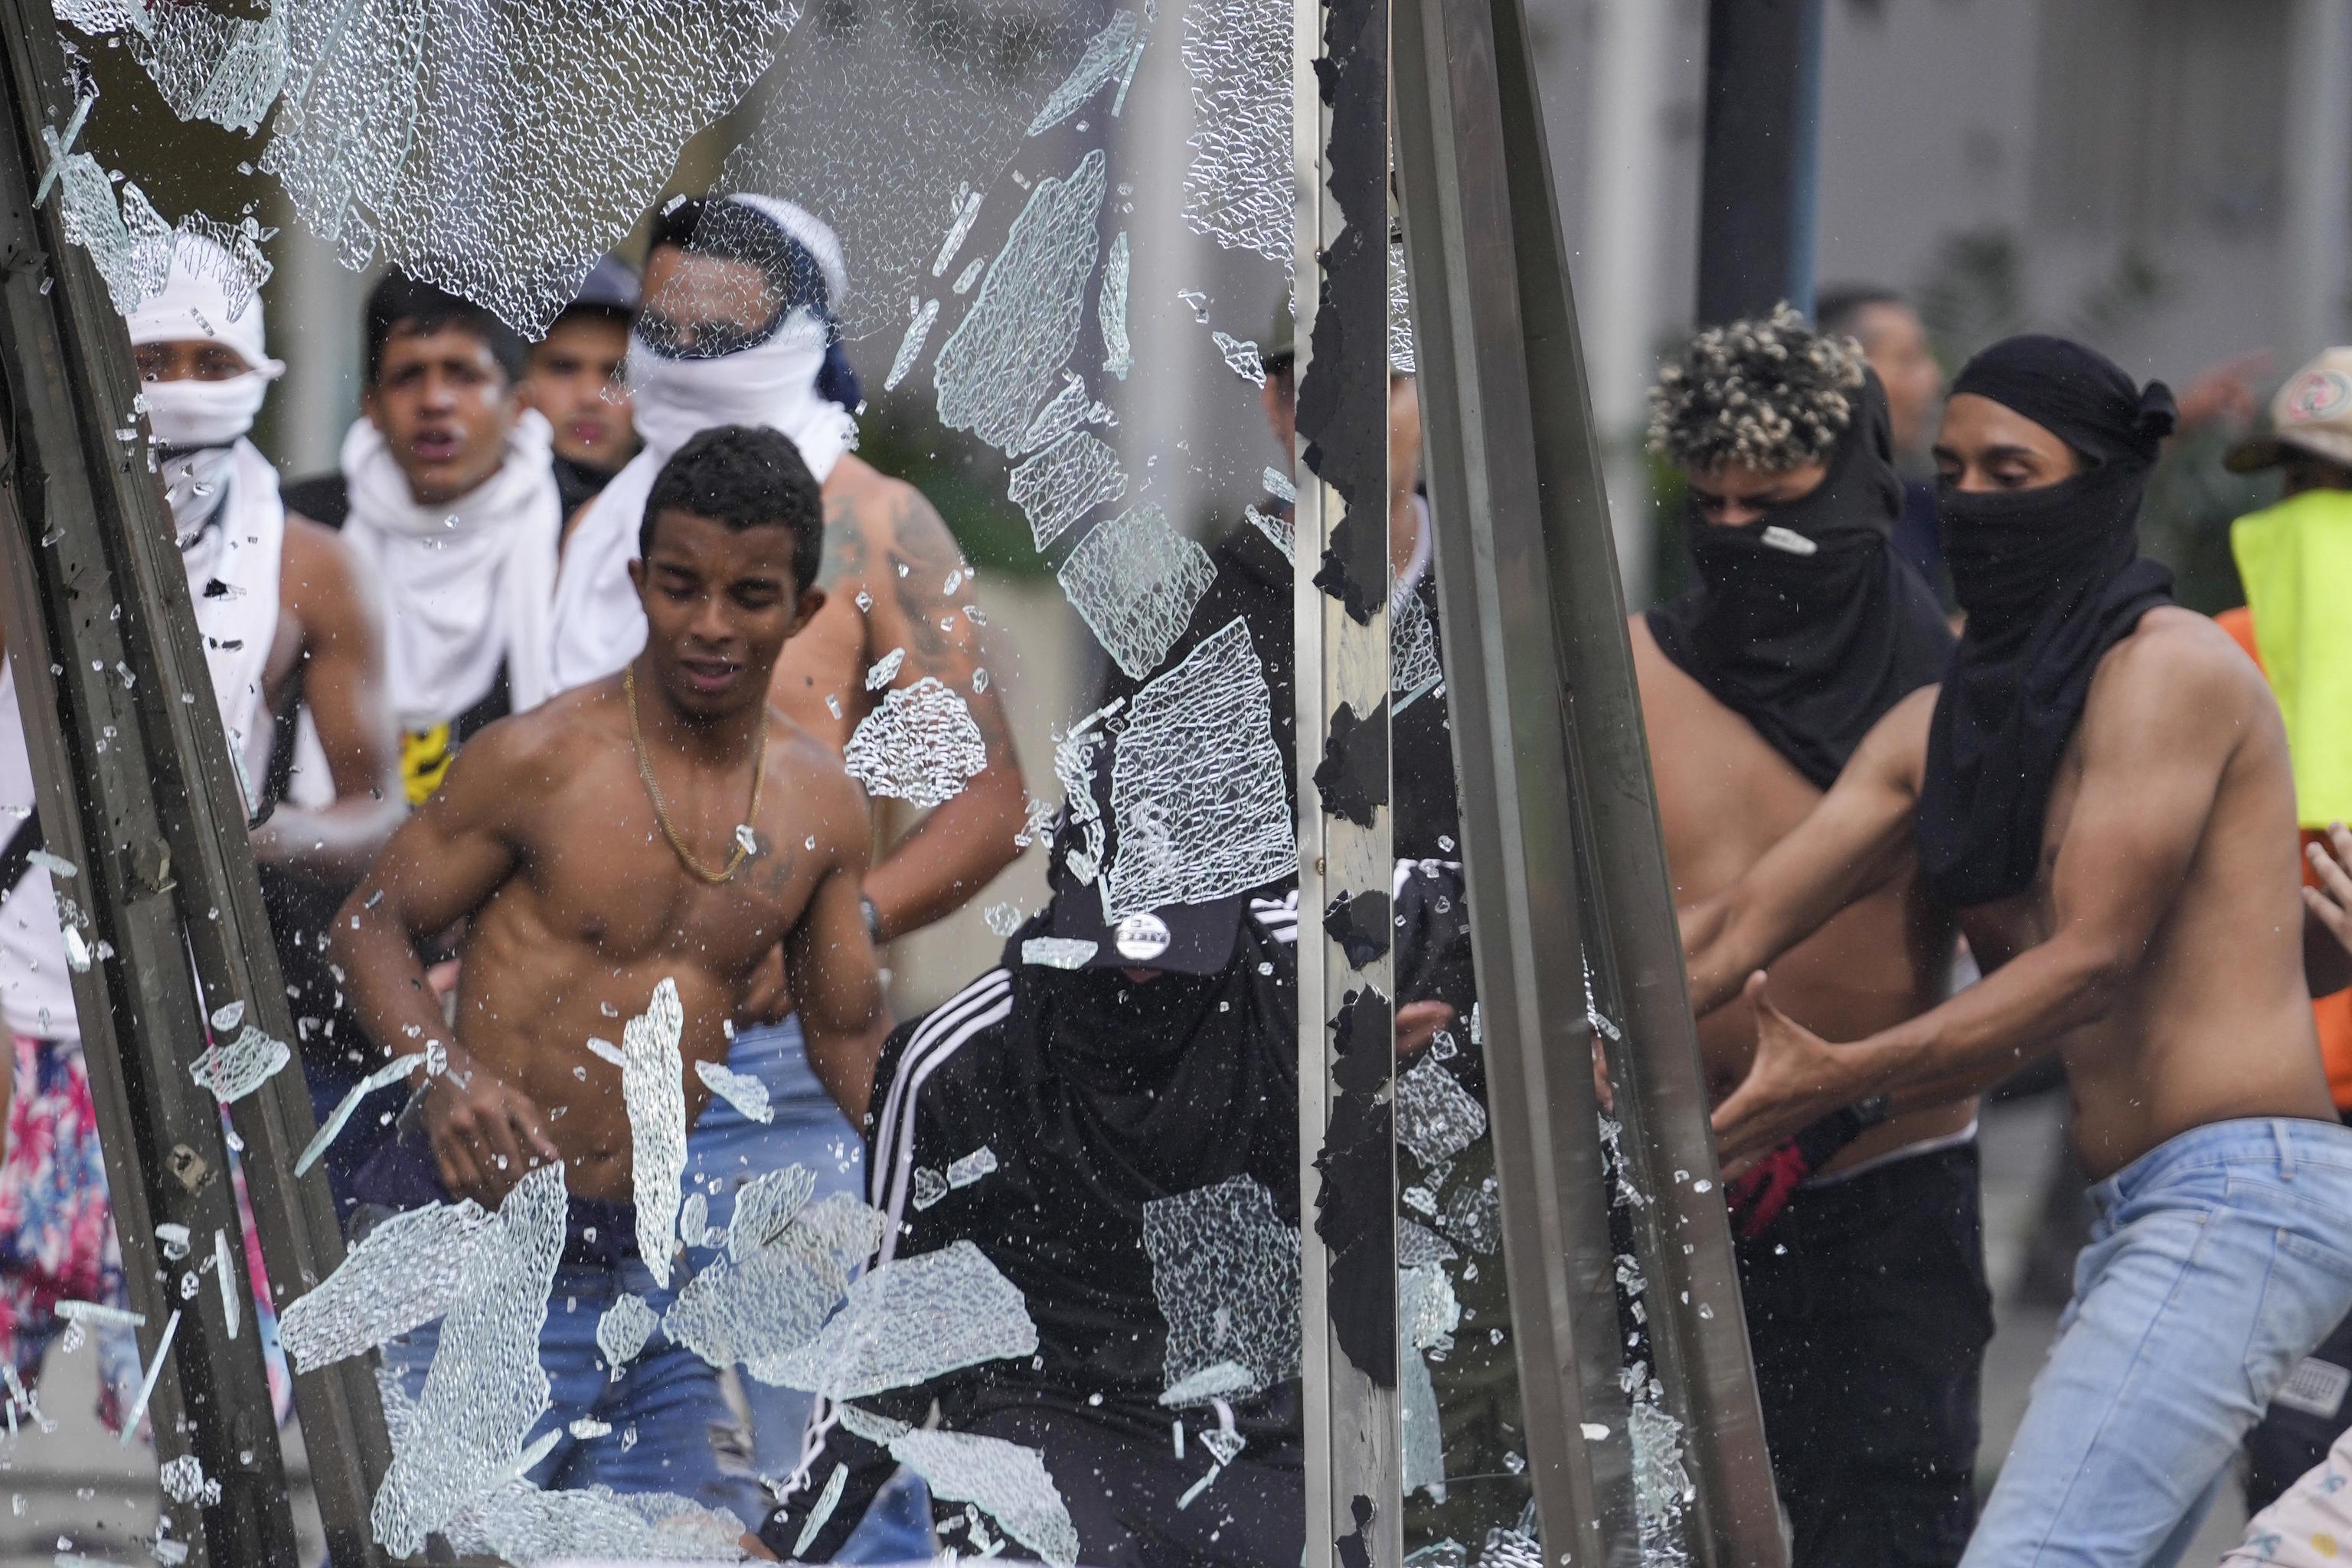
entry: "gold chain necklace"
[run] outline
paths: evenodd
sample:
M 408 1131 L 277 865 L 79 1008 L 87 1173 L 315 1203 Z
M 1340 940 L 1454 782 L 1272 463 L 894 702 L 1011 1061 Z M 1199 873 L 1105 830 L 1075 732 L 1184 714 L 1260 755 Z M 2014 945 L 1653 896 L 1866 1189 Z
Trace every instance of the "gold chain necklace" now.
M 681 841 L 671 823 L 643 742 L 634 686 L 634 663 L 624 671 L 624 689 L 630 723 L 633 751 L 662 832 L 679 860 L 696 877 L 713 887 L 731 880 L 752 852 L 743 840 L 748 835 L 739 826 L 733 851 L 724 867 L 715 872 L 699 862 Z M 748 820 L 756 820 L 764 778 L 765 743 L 769 716 L 763 695 L 755 747 L 755 762 Z

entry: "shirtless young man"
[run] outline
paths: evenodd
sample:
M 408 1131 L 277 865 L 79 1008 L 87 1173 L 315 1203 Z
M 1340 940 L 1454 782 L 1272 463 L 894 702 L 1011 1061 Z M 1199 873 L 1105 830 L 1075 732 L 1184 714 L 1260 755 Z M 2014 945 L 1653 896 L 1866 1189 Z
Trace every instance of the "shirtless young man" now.
M 2352 1305 L 2352 1132 L 2336 1121 L 2318 1059 L 2305 976 L 2293 793 L 2281 721 L 2259 672 L 2210 621 L 2170 605 L 2168 573 L 2136 556 L 2139 494 L 2171 419 L 2171 398 L 2074 343 L 2027 336 L 1986 349 L 1958 377 L 1937 444 L 1947 554 L 1969 626 L 1947 682 L 1907 698 L 1874 729 L 1817 810 L 1736 884 L 1685 915 L 1694 1003 L 1704 1014 L 1744 992 L 1759 1022 L 1755 1065 L 1715 1116 L 1726 1163 L 1748 1161 L 1828 1110 L 1885 1097 L 1902 1112 L 1979 1091 L 2044 1049 L 2061 1050 L 2070 1074 L 2073 1136 L 2098 1211 L 2060 1333 L 1963 1563 L 2170 1563 L 2186 1545 L 2237 1445 L 2294 1365 Z M 1833 1046 L 1774 1006 L 1759 969 L 1885 879 L 1915 846 L 1930 894 L 1958 913 L 1987 978 L 1922 1016 Z
M 610 671 L 635 648 L 643 624 L 623 573 L 645 484 L 667 452 L 699 429 L 731 421 L 764 426 L 790 436 L 824 487 L 823 607 L 779 659 L 771 697 L 786 715 L 840 755 L 860 722 L 895 692 L 934 679 L 961 699 L 982 740 L 986 765 L 881 856 L 864 879 L 865 918 L 877 943 L 921 928 L 961 905 L 1015 857 L 1026 798 L 998 687 L 982 679 L 982 637 L 969 570 L 940 517 L 913 487 L 881 474 L 853 454 L 859 394 L 832 323 L 846 284 L 837 241 L 824 224 L 792 204 L 753 195 L 680 204 L 656 216 L 627 368 L 644 450 L 571 525 L 560 570 L 554 616 L 558 683 L 572 684 Z M 717 1104 L 695 1130 L 694 1173 L 719 1179 L 797 1162 L 817 1172 L 820 1194 L 861 1189 L 860 1137 L 823 1097 L 805 1068 L 790 998 L 772 966 L 746 1011 L 761 1026 L 739 1030 L 729 1066 L 766 1084 L 775 1116 L 763 1125 Z M 811 1400 L 796 1391 L 747 1384 L 762 1471 L 780 1474 L 794 1463 Z M 877 1556 L 929 1554 L 916 1509 L 895 1514 L 913 1525 L 890 1543 L 865 1542 Z M 897 654 L 896 673 L 870 690 L 867 672 Z M 713 1205 L 713 1223 L 725 1223 L 724 1202 Z
M 622 1294 L 641 1296 L 658 1318 L 685 1279 L 659 1283 L 635 1245 L 633 1133 L 616 1071 L 588 1046 L 646 1010 L 657 984 L 675 981 L 683 1013 L 688 1124 L 709 1097 L 694 1064 L 727 1058 L 726 1029 L 762 959 L 781 943 L 806 1031 L 809 1065 L 849 1117 L 862 1116 L 887 1015 L 857 898 L 868 850 L 864 800 L 824 744 L 770 715 L 765 695 L 779 649 L 820 609 L 818 489 L 791 442 L 772 430 L 733 426 L 702 433 L 671 456 L 649 489 L 639 560 L 631 564 L 649 632 L 628 668 L 482 731 L 339 914 L 334 945 L 370 1035 L 390 1053 L 446 1041 L 447 1070 L 424 1079 L 429 1176 L 413 1145 L 399 1144 L 362 1174 L 362 1197 L 401 1207 L 444 1194 L 495 1205 L 535 1164 L 562 1161 L 572 1229 L 540 1347 L 553 1389 L 550 1430 L 592 1415 L 618 1434 L 635 1424 L 636 1442 L 564 1435 L 530 1477 L 541 1485 L 676 1492 L 761 1517 L 748 1471 L 724 1472 L 715 1438 L 732 1428 L 714 1368 L 658 1334 L 614 1377 L 601 1360 L 594 1330 L 604 1309 Z M 417 946 L 459 920 L 467 921 L 454 1041 L 426 981 Z M 419 1383 L 436 1342 L 428 1330 L 391 1352 L 405 1377 Z
M 1696 585 L 1675 601 L 1633 618 L 1630 632 L 1671 872 L 1683 904 L 1719 893 L 1805 820 L 1871 726 L 1905 696 L 1938 679 L 1954 641 L 1931 590 L 1889 542 L 1902 507 L 1885 394 L 1850 340 L 1816 333 L 1786 308 L 1770 319 L 1738 321 L 1697 334 L 1653 393 L 1652 448 L 1684 468 Z M 1868 1125 L 1851 1112 L 1823 1120 L 1734 1190 L 1743 1300 L 1779 1488 L 1793 1528 L 1795 1564 L 1953 1564 L 1973 1523 L 1979 1372 L 1992 1321 L 1983 1268 L 1973 1100 L 1961 1099 Z M 1926 1012 L 1946 994 L 1954 946 L 1951 919 L 1933 908 L 1907 856 L 1881 884 L 1771 965 L 1774 996 L 1794 1016 L 1832 1038 L 1856 1037 Z M 1704 1018 L 1699 1040 L 1717 1096 L 1735 1089 L 1756 1048 L 1755 1016 L 1736 1003 Z

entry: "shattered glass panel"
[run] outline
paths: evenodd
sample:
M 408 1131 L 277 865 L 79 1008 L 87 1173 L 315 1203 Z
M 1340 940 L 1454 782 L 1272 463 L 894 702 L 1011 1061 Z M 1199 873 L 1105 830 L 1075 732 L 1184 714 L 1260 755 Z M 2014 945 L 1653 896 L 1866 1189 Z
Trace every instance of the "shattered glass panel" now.
M 1134 508 L 1094 529 L 1074 550 L 1057 575 L 1064 593 L 1120 668 L 1138 679 L 1148 676 L 1166 657 L 1216 575 L 1206 552 L 1196 542 L 1179 534 L 1158 507 L 1148 503 Z
M 973 1503 L 1046 1563 L 1059 1568 L 1074 1568 L 1080 1544 L 1063 1497 L 1038 1450 L 986 1436 L 915 1429 L 890 1439 L 890 1455 L 923 1478 L 937 1499 Z
M 149 5 L 142 0 L 130 0 L 148 25 L 131 33 L 130 49 L 152 79 L 164 100 L 182 120 L 211 121 L 235 132 L 257 131 L 286 81 L 289 13 L 297 7 L 292 0 L 280 0 L 257 19 L 222 16 L 201 5 Z
M 628 234 L 667 178 L 687 139 L 733 107 L 770 63 L 774 40 L 799 18 L 796 0 L 711 0 L 684 7 L 636 0 L 528 0 L 511 6 L 445 8 L 415 0 L 278 0 L 289 12 L 287 84 L 258 165 L 277 176 L 299 219 L 354 269 L 381 259 L 481 303 L 533 340 L 571 299 L 594 261 Z
M 1128 232 L 1122 229 L 1114 238 L 1106 258 L 1097 304 L 1099 331 L 1104 344 L 1104 368 L 1106 373 L 1123 382 L 1132 365 L 1132 353 L 1128 332 L 1128 288 L 1129 273 L 1129 244 Z
M 631 1130 L 636 1238 L 642 1258 L 658 1284 L 668 1285 L 687 1152 L 687 1124 L 680 1039 L 685 1020 L 676 982 L 667 977 L 656 985 L 646 1013 L 625 1022 L 622 1044 L 623 1093 Z
M 1114 756 L 1111 807 L 1118 832 L 1117 860 L 1108 876 L 1107 902 L 1110 920 L 1171 903 L 1202 902 L 1276 880 L 1295 871 L 1298 849 L 1286 792 L 1282 755 L 1272 736 L 1271 697 L 1245 623 L 1237 618 L 1206 639 L 1178 666 L 1145 685 L 1136 695 Z
M 1392 712 L 1400 712 L 1435 689 L 1443 679 L 1435 631 L 1421 596 L 1408 592 L 1396 597 L 1391 622 L 1391 672 Z
M 1195 1191 L 1146 1203 L 1143 1215 L 1144 1243 L 1152 1263 L 1154 1293 L 1168 1324 L 1163 1405 L 1180 1406 L 1250 1394 L 1298 1373 L 1300 1351 L 1300 1247 L 1298 1231 L 1280 1220 L 1271 1194 L 1255 1180 L 1244 1174 Z
M 590 1559 L 601 1561 L 741 1561 L 742 1523 L 732 1516 L 668 1493 L 617 1493 L 602 1484 L 577 1490 L 547 1491 L 516 1479 L 451 1522 L 445 1531 L 455 1551 L 487 1553 L 520 1567 L 554 1559 Z
M 1068 177 L 1041 179 L 988 270 L 976 300 L 938 353 L 933 371 L 939 417 L 950 429 L 967 429 L 991 445 L 1010 451 L 1027 429 L 1041 388 L 1050 385 L 1077 343 L 1086 283 L 1095 265 L 1099 241 L 1097 219 L 1105 190 L 1105 156 L 1099 150 L 1087 153 Z
M 1141 44 L 1141 19 L 1132 11 L 1116 12 L 1108 24 L 1090 41 L 1068 77 L 1049 96 L 1027 127 L 1027 134 L 1034 136 L 1067 119 L 1117 77 Z
M 964 0 L 946 12 L 929 0 L 866 0 L 824 9 L 821 24 L 798 28 L 761 89 L 757 121 L 720 167 L 718 189 L 767 193 L 796 201 L 833 224 L 852 263 L 849 289 L 839 313 L 850 339 L 900 330 L 908 298 L 947 271 L 982 204 L 1021 195 L 998 182 L 1048 99 L 1073 73 L 1103 26 L 1105 12 L 1088 7 L 1040 5 L 1022 0 Z
M 859 723 L 844 753 L 845 770 L 873 795 L 904 799 L 919 808 L 930 809 L 955 796 L 986 764 L 986 748 L 965 699 L 934 677 L 926 676 L 909 687 L 895 689 Z
M 754 1375 L 833 1399 L 849 1399 L 912 1384 L 982 1362 L 1035 1353 L 1038 1336 L 1020 1293 L 972 1243 L 960 1239 L 941 1250 L 895 1259 L 863 1274 L 850 1288 L 842 1310 L 806 1345 L 769 1360 L 773 1373 L 756 1371 Z
M 521 1454 L 523 1438 L 549 1405 L 550 1383 L 538 1360 L 539 1338 L 565 1234 L 565 1176 L 561 1163 L 536 1169 L 524 1175 L 500 1205 L 497 1244 L 478 1248 L 447 1315 L 404 1445 L 398 1447 L 373 1503 L 373 1522 L 378 1541 L 397 1554 L 421 1552 L 425 1537 L 480 1497 Z
M 1286 0 L 1192 0 L 1186 7 L 1183 59 L 1192 79 L 1194 106 L 1193 160 L 1185 178 L 1184 218 L 1189 226 L 1227 247 L 1254 251 L 1288 268 L 1293 260 L 1295 203 L 1292 106 L 1292 13 Z
M 627 1293 L 617 1298 L 599 1319 L 595 1335 L 598 1347 L 616 1380 L 621 1370 L 640 1353 L 657 1323 L 654 1312 L 642 1297 Z

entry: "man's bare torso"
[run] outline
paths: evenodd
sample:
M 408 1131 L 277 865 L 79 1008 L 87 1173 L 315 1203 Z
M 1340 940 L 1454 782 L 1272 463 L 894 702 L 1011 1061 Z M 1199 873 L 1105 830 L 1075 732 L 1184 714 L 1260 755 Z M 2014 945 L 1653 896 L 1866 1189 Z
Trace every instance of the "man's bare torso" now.
M 817 885 L 845 846 L 864 842 L 862 799 L 821 743 L 779 716 L 769 727 L 766 778 L 754 826 L 759 850 L 730 882 L 711 887 L 688 873 L 661 831 L 631 746 L 627 715 L 614 677 L 509 722 L 531 731 L 509 779 L 518 868 L 473 919 L 465 943 L 456 1024 L 459 1045 L 487 1068 L 537 1101 L 568 1167 L 567 1186 L 576 1195 L 613 1199 L 630 1197 L 631 1135 L 617 1068 L 589 1050 L 590 1037 L 617 1043 L 625 1020 L 643 1012 L 661 980 L 675 980 L 682 1004 L 689 1124 L 708 1097 L 692 1064 L 727 1058 L 727 1028 L 753 970 L 801 919 Z M 676 759 L 656 758 L 670 821 L 704 866 L 725 865 L 751 795 L 748 771 L 698 793 Z
M 1643 616 L 1632 620 L 1631 637 L 1676 903 L 1688 906 L 1728 888 L 1811 812 L 1822 795 L 1747 722 L 1662 655 Z M 1898 877 L 1865 896 L 1770 964 L 1771 995 L 1789 1016 L 1831 1040 L 1857 1039 L 1927 1010 L 1941 999 L 1954 950 L 1952 922 L 1932 907 L 1908 861 Z M 1745 1078 L 1756 1047 L 1756 1018 L 1745 1003 L 1736 999 L 1700 1020 L 1700 1044 L 1713 1098 L 1723 1098 Z M 1973 1099 L 1901 1115 L 1859 1138 L 1822 1169 L 1833 1173 L 1920 1141 L 1959 1132 L 1975 1116 Z
M 2303 913 L 2293 790 L 2283 725 L 2261 675 L 2211 621 L 2170 606 L 2148 612 L 2134 634 L 2109 650 L 2093 680 L 2084 718 L 2067 746 L 2045 816 L 2041 865 L 2034 888 L 2011 899 L 1963 912 L 1960 925 L 1988 972 L 2054 935 L 2053 871 L 2078 814 L 2134 812 L 2128 777 L 2101 799 L 2084 795 L 2084 733 L 2106 706 L 2129 704 L 2136 686 L 2173 680 L 2168 660 L 2218 661 L 2205 667 L 2224 696 L 2180 715 L 2179 722 L 2231 727 L 2237 739 L 2216 784 L 2200 838 L 2147 946 L 2103 1018 L 2068 1031 L 2057 1041 L 2069 1071 L 2074 1145 L 2086 1172 L 2102 1177 L 2179 1133 L 2212 1121 L 2264 1115 L 2334 1119 L 2322 1069 L 2302 963 Z M 1926 706 L 1916 715 L 1917 744 L 1906 752 L 1925 767 Z

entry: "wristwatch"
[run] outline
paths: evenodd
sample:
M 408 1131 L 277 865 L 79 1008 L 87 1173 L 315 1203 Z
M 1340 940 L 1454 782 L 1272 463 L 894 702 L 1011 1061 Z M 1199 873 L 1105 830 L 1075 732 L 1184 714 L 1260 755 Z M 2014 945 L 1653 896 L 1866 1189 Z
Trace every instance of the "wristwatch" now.
M 871 899 L 861 896 L 860 902 L 869 940 L 878 947 L 882 942 L 881 919 L 878 910 Z

